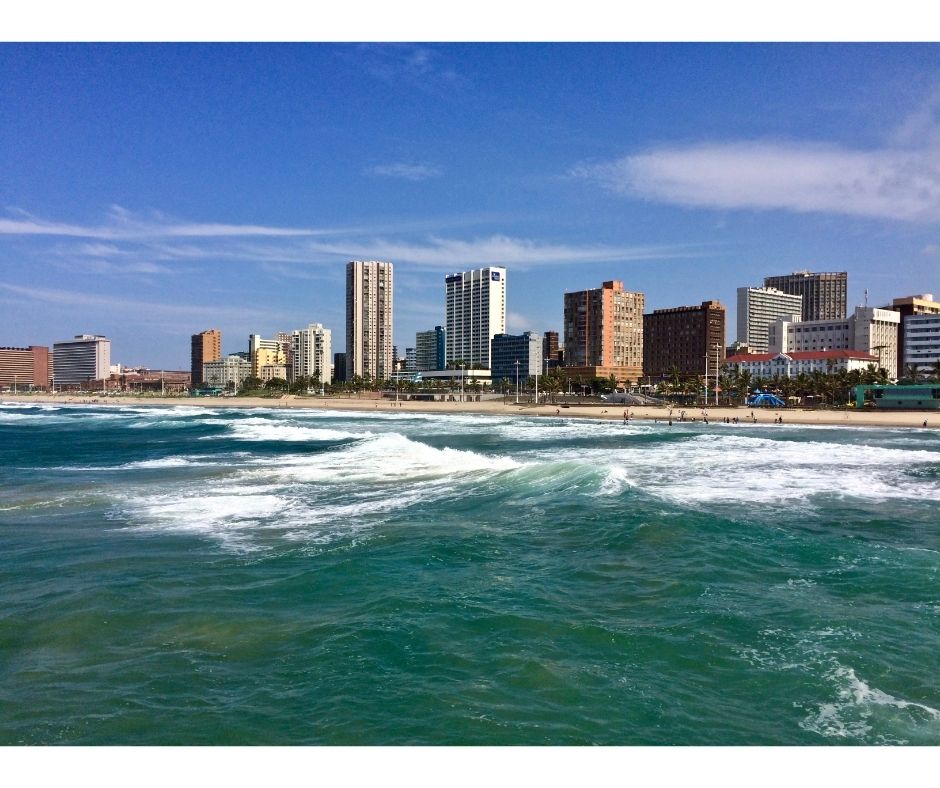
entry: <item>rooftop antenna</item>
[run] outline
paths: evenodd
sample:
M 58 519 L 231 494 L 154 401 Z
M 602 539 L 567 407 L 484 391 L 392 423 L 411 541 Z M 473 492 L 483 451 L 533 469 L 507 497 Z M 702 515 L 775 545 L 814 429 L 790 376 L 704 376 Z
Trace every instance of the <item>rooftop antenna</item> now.
M 868 290 L 869 289 L 865 288 L 864 293 L 864 305 L 867 309 L 868 305 Z

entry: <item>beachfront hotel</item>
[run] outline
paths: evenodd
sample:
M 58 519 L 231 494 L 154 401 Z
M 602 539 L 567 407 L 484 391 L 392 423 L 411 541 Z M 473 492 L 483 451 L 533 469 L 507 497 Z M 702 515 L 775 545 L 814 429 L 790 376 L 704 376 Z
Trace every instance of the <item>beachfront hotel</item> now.
M 908 319 L 917 316 L 940 316 L 940 302 L 934 300 L 933 294 L 928 293 L 916 295 L 894 298 L 889 308 L 899 313 L 901 318 L 898 340 L 899 377 L 907 374 L 910 364 L 924 364 L 923 348 L 912 354 L 909 361 L 907 347 Z M 919 328 L 916 333 L 921 333 Z
M 346 380 L 352 380 L 354 376 L 367 377 L 382 380 L 390 378 L 394 371 L 393 334 L 393 263 L 380 261 L 349 261 L 346 271 Z
M 892 310 L 861 306 L 856 308 L 851 317 L 836 320 L 798 321 L 778 319 L 770 329 L 770 351 L 776 353 L 796 351 L 853 350 L 875 355 L 878 359 L 878 366 L 884 368 L 892 378 L 898 377 L 898 331 L 900 323 L 900 314 Z
M 104 336 L 84 334 L 77 335 L 71 340 L 55 343 L 53 347 L 53 365 L 52 378 L 54 386 L 71 385 L 80 385 L 92 381 L 104 380 L 110 377 L 110 361 L 111 341 Z
M 49 349 L 45 346 L 31 346 L 26 348 L 12 347 L 0 347 L 0 386 L 18 390 L 44 389 L 48 387 L 52 370 Z
M 245 381 L 251 374 L 251 363 L 239 355 L 231 354 L 226 357 L 217 361 L 207 362 L 203 365 L 202 376 L 204 387 L 234 390 L 240 388 Z
M 529 331 L 519 335 L 497 334 L 492 341 L 492 356 L 491 379 L 494 384 L 504 380 L 514 383 L 518 380 L 524 383 L 530 377 L 542 374 L 542 349 L 543 339 L 540 334 Z
M 219 361 L 221 357 L 221 332 L 217 329 L 211 329 L 191 336 L 191 384 L 196 387 L 203 383 L 203 365 L 210 362 Z
M 414 352 L 414 370 L 409 367 L 409 371 L 433 371 L 445 369 L 446 345 L 445 341 L 446 335 L 445 329 L 439 325 L 434 328 L 426 331 L 416 332 L 416 338 Z
M 641 376 L 645 341 L 643 323 L 644 293 L 625 291 L 621 281 L 604 281 L 601 288 L 564 293 L 564 363 L 568 376 L 589 378 L 614 376 L 618 382 L 637 382 Z
M 445 365 L 460 362 L 470 367 L 478 366 L 487 369 L 491 368 L 491 344 L 493 336 L 506 332 L 506 296 L 507 274 L 505 267 L 487 267 L 454 274 L 445 276 L 445 300 L 446 322 L 445 345 Z
M 670 375 L 674 370 L 685 376 L 691 375 L 714 374 L 716 367 L 724 361 L 726 351 L 725 338 L 726 308 L 717 300 L 704 301 L 698 306 L 684 306 L 657 310 L 643 316 L 644 344 L 644 375 L 657 378 Z
M 802 318 L 802 296 L 785 292 L 771 287 L 738 287 L 737 292 L 737 342 L 748 345 L 752 352 L 763 353 L 769 351 L 769 333 L 771 325 L 779 318 Z
M 764 286 L 802 297 L 802 320 L 844 320 L 847 315 L 847 272 L 837 272 L 815 273 L 804 270 L 787 275 L 764 277 Z

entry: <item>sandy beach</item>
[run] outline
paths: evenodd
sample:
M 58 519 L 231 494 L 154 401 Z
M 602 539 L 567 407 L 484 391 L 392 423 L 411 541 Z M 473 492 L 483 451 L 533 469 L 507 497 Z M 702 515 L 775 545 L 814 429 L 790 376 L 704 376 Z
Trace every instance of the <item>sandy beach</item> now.
M 286 395 L 279 398 L 249 397 L 215 397 L 85 396 L 61 394 L 2 394 L 0 401 L 69 404 L 93 404 L 105 406 L 189 406 L 215 408 L 305 408 L 356 411 L 395 410 L 428 413 L 471 413 L 490 415 L 556 416 L 616 420 L 622 421 L 627 410 L 631 419 L 641 420 L 668 421 L 670 414 L 666 407 L 626 407 L 620 404 L 598 405 L 541 405 L 505 403 L 500 399 L 477 402 L 401 401 L 352 397 L 326 397 Z M 710 424 L 736 418 L 743 422 L 774 425 L 780 416 L 783 424 L 885 427 L 908 427 L 922 429 L 925 419 L 929 428 L 940 428 L 940 413 L 933 411 L 911 411 L 893 412 L 879 411 L 827 410 L 708 407 L 706 412 Z M 673 407 L 672 419 L 677 422 L 684 411 L 687 421 L 703 421 L 703 410 L 699 407 Z

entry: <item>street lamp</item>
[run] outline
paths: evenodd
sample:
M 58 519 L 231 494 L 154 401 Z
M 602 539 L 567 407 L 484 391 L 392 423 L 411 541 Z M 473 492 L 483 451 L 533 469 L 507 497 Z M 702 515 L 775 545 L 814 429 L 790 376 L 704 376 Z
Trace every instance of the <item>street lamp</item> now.
M 518 358 L 515 362 L 516 374 L 516 399 L 515 401 L 518 406 L 519 402 L 519 361 Z
M 460 379 L 460 401 L 464 403 L 464 364 L 462 363 L 458 365 L 461 372 Z

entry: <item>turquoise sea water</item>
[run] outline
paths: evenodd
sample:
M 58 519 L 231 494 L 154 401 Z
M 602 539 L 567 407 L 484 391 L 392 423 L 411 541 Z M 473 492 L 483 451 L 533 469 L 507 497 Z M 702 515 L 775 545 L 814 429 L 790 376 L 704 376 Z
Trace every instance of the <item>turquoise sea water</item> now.
M 940 434 L 926 430 L 601 422 L 546 418 L 194 408 L 108 408 L 0 404 L 0 744 L 938 744 L 940 735 Z

